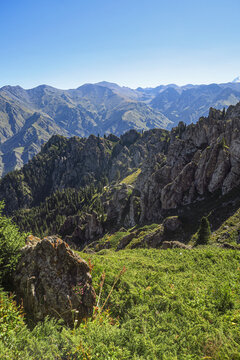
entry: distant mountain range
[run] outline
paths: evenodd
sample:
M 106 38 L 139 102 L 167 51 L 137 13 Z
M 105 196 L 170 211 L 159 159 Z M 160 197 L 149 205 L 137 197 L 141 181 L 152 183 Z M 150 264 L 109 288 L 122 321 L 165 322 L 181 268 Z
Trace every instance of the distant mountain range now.
M 155 88 L 142 88 L 132 89 L 107 82 L 101 82 L 97 84 L 86 84 L 76 89 L 62 90 L 45 85 L 41 85 L 35 88 L 26 90 L 18 86 L 5 86 L 0 89 L 0 176 L 20 167 L 40 151 L 42 145 L 54 134 L 59 134 L 68 137 L 77 136 L 86 137 L 93 134 L 102 136 L 111 133 L 119 135 L 130 129 L 145 130 L 156 128 L 169 129 L 177 125 L 180 120 L 188 124 L 197 121 L 199 117 L 207 115 L 209 107 L 221 108 L 236 104 L 240 99 L 240 83 L 237 77 L 233 82 L 222 84 L 178 86 L 174 84 L 159 86 Z

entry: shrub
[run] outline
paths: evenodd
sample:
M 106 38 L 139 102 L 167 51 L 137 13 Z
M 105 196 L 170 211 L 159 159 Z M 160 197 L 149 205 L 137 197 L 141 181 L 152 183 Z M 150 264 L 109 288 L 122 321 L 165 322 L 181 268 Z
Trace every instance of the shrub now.
M 24 246 L 25 241 L 25 235 L 21 234 L 17 226 L 12 223 L 10 219 L 2 215 L 2 211 L 4 206 L 4 202 L 0 202 L 0 284 L 7 285 L 10 278 L 12 272 L 15 268 L 19 258 L 20 254 L 20 248 Z
M 233 309 L 234 305 L 234 301 L 230 287 L 225 285 L 226 286 L 218 287 L 216 288 L 213 295 L 216 309 L 220 312 L 224 313 L 229 310 Z
M 13 300 L 13 296 L 8 297 L 6 293 L 4 293 L 0 288 L 0 341 L 2 341 L 7 342 L 9 335 L 10 332 L 13 331 L 17 334 L 25 325 L 23 320 L 23 316 L 22 309 L 16 305 L 15 301 Z
M 206 217 L 202 217 L 201 222 L 197 235 L 196 244 L 199 245 L 204 245 L 208 244 L 211 234 L 210 224 L 208 218 Z

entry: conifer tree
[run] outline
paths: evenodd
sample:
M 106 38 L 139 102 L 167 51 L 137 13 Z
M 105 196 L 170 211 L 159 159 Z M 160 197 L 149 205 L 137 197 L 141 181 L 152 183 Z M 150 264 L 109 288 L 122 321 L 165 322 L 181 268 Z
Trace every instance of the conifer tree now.
M 210 238 L 211 232 L 210 225 L 209 221 L 207 217 L 202 217 L 200 226 L 198 231 L 196 243 L 198 245 L 204 245 L 208 244 Z

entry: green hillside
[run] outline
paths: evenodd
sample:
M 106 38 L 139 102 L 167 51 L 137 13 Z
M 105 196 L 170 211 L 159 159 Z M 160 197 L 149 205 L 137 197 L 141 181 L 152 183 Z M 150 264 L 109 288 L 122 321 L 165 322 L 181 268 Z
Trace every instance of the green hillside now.
M 174 250 L 124 250 L 117 253 L 105 250 L 96 255 L 80 253 L 86 260 L 90 259 L 93 266 L 92 275 L 97 294 L 99 294 L 104 273 L 105 278 L 99 303 L 92 318 L 72 329 L 67 328 L 60 323 L 47 319 L 33 327 L 30 322 L 28 326 L 9 298 L 1 291 L 0 351 L 2 359 L 102 359 L 163 359 L 168 360 L 179 359 L 239 359 L 240 347 L 240 292 L 239 288 L 240 274 L 239 264 L 240 256 L 239 251 L 225 250 L 209 247 L 202 247 L 191 251 L 179 249 Z M 119 278 L 106 304 L 102 307 L 117 277 Z

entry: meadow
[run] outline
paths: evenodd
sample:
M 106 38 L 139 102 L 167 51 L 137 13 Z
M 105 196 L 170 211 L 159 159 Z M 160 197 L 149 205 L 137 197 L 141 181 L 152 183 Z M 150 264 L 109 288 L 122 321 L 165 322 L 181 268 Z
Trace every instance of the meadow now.
M 6 292 L 1 291 L 0 324 L 0 359 L 67 359 L 148 359 L 177 360 L 200 359 L 227 359 L 236 360 L 240 359 L 240 252 L 236 250 L 226 250 L 211 246 L 199 246 L 192 250 L 172 249 L 167 250 L 147 249 L 123 250 L 118 252 L 111 250 L 103 250 L 96 254 L 79 253 L 91 266 L 93 282 L 97 295 L 97 305 L 92 318 L 87 320 L 71 329 L 65 326 L 59 321 L 47 318 L 44 323 L 32 324 L 30 320 L 26 323 L 22 310 L 16 306 L 13 298 L 9 298 Z

